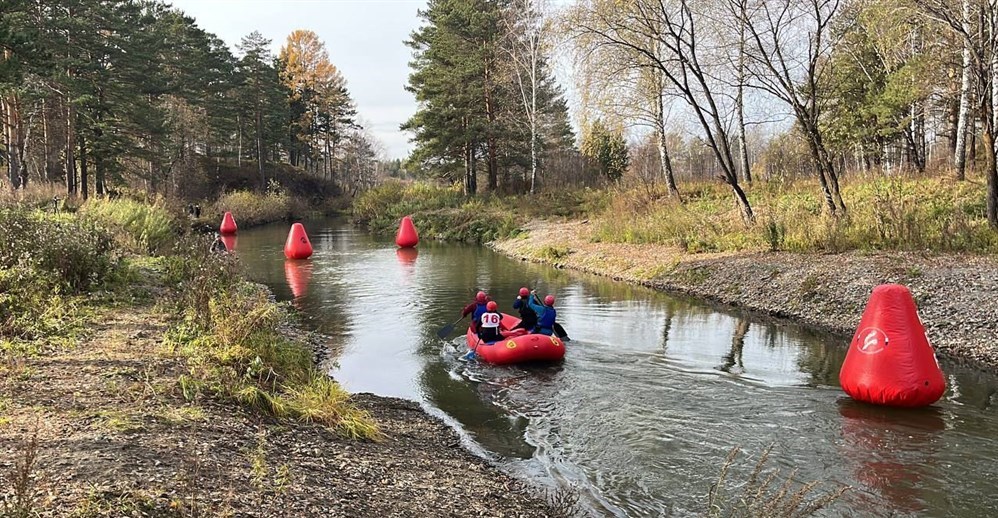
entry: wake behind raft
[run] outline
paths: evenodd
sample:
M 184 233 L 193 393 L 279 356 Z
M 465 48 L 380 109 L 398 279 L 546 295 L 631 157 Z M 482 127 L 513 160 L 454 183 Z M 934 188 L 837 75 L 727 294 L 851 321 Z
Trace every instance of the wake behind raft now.
M 475 356 L 488 363 L 495 364 L 507 364 L 531 362 L 549 362 L 563 359 L 565 352 L 564 343 L 558 337 L 541 334 L 525 334 L 504 339 L 490 344 L 481 341 L 474 331 L 469 327 L 466 336 L 468 349 L 475 351 Z M 519 318 L 503 313 L 501 327 L 505 329 L 511 329 L 520 322 Z

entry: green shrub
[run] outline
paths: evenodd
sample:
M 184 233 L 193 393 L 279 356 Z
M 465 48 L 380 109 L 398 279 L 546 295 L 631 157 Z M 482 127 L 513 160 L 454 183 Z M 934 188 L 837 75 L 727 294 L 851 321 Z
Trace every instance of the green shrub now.
M 182 230 L 179 218 L 161 203 L 148 204 L 128 199 L 107 200 L 103 199 L 91 199 L 82 208 L 82 212 L 86 217 L 114 233 L 116 239 L 125 247 L 139 253 L 160 253 L 166 251 Z
M 0 242 L 0 335 L 32 339 L 52 334 L 60 334 L 74 328 L 79 322 L 82 300 L 79 296 L 102 286 L 116 274 L 118 260 L 110 235 L 92 223 L 77 220 L 70 215 L 56 215 L 19 208 L 0 209 L 0 228 L 4 229 L 5 236 Z
M 116 264 L 112 237 L 104 230 L 89 222 L 77 220 L 68 215 L 54 215 L 20 209 L 0 209 L 0 228 L 4 229 L 5 237 L 0 242 L 0 269 L 34 269 L 38 275 L 48 276 L 51 286 L 61 292 L 78 293 L 87 291 L 103 282 Z
M 277 187 L 264 194 L 252 191 L 237 191 L 226 193 L 206 209 L 204 217 L 210 219 L 210 224 L 217 225 L 225 212 L 231 212 L 238 225 L 243 228 L 273 222 L 306 217 L 311 211 L 305 202 L 289 195 Z
M 395 232 L 402 217 L 411 214 L 415 225 L 422 236 L 445 240 L 476 242 L 480 243 L 517 235 L 520 226 L 515 205 L 516 198 L 501 198 L 489 196 L 468 198 L 456 187 L 441 187 L 424 183 L 404 184 L 400 182 L 388 182 L 363 193 L 353 204 L 352 217 L 354 222 L 366 225 L 373 232 L 386 235 Z

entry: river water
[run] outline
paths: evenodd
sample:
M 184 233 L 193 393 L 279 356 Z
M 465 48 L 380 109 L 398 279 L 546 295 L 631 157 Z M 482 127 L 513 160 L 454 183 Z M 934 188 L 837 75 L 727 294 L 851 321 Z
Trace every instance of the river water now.
M 803 481 L 822 480 L 826 489 L 848 484 L 851 489 L 822 514 L 833 516 L 997 516 L 998 508 L 998 378 L 944 363 L 948 389 L 944 399 L 929 409 L 901 411 L 853 404 L 839 388 L 837 377 L 848 341 L 787 324 L 592 276 L 512 260 L 480 247 L 423 242 L 416 251 L 397 251 L 390 239 L 376 238 L 334 220 L 305 222 L 316 254 L 307 262 L 286 262 L 281 251 L 289 226 L 280 224 L 240 232 L 235 248 L 253 278 L 270 286 L 280 300 L 292 300 L 341 352 L 331 374 L 352 392 L 366 392 L 415 400 L 459 429 L 469 446 L 511 470 L 549 488 L 573 488 L 585 509 L 598 516 L 686 516 L 706 513 L 706 497 L 732 447 L 744 451 L 731 467 L 727 480 L 736 485 L 749 479 L 757 458 L 771 444 L 772 452 L 764 467 Z M 487 289 L 507 312 L 522 284 L 557 296 L 558 317 L 572 338 L 564 362 L 554 366 L 495 367 L 456 360 L 464 348 L 463 321 L 447 341 L 437 338 L 437 330 L 457 317 L 479 288 Z M 740 494 L 734 485 L 724 494 L 733 499 Z

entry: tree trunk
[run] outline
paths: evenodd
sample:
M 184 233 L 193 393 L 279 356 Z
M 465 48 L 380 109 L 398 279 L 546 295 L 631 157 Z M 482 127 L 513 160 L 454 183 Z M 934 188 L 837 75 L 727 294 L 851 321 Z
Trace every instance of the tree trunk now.
M 51 158 L 52 153 L 51 136 L 51 130 L 49 124 L 49 103 L 44 97 L 41 102 L 42 110 L 42 129 L 43 135 L 42 140 L 42 144 L 44 159 L 44 180 L 48 182 L 53 180 L 56 176 L 55 167 L 52 163 Z
M 983 115 L 985 132 L 984 137 L 985 142 L 986 164 L 985 172 L 987 180 L 987 219 L 992 229 L 998 230 L 998 164 L 996 164 L 996 127 L 998 127 L 998 90 L 998 52 L 993 52 L 990 62 L 989 77 L 991 85 L 990 91 L 985 96 L 984 111 Z
M 674 196 L 680 201 L 682 201 L 674 176 L 674 171 L 672 165 L 670 156 L 668 152 L 664 123 L 660 120 L 658 126 L 658 149 L 662 173 L 667 185 L 668 191 L 670 196 Z
M 9 107 L 5 98 L 0 97 L 0 140 L 2 140 L 4 151 L 2 156 L 6 162 L 7 170 L 7 177 L 10 183 L 12 189 L 16 189 L 12 154 L 12 133 L 9 126 L 9 114 L 8 116 Z
M 754 214 L 744 192 L 738 183 L 734 182 L 729 184 L 733 190 L 738 204 L 741 211 L 742 218 L 747 224 L 751 224 L 754 220 Z
M 962 65 L 959 106 L 957 122 L 954 157 L 954 162 L 957 180 L 961 181 L 965 180 L 966 160 L 966 137 L 969 130 L 968 125 L 970 108 L 971 68 L 971 52 L 969 46 L 969 41 L 964 40 L 962 55 Z M 962 21 L 963 30 L 970 35 L 969 21 L 971 14 L 971 0 L 963 0 Z
M 267 184 L 264 172 L 264 161 L 263 138 L 263 130 L 262 111 L 259 106 L 256 113 L 256 144 L 257 150 L 258 172 L 261 184 L 261 190 L 265 189 Z
M 656 128 L 658 135 L 658 148 L 661 170 L 667 185 L 669 195 L 674 196 L 680 201 L 682 201 L 675 179 L 671 161 L 667 147 L 667 137 L 666 132 L 664 103 L 662 94 L 665 86 L 660 72 L 655 71 L 657 86 L 655 111 L 656 121 Z
M 474 195 L 476 191 L 476 180 L 475 176 L 473 147 L 470 142 L 465 144 L 464 149 L 465 175 L 464 176 L 465 193 L 468 197 Z
M 829 214 L 833 216 L 837 214 L 837 206 L 826 171 L 823 160 L 821 158 L 821 152 L 818 148 L 817 143 L 817 139 L 812 133 L 811 128 L 805 128 L 808 145 L 813 158 L 813 162 L 817 170 L 819 181 L 825 201 L 825 206 Z
M 75 132 L 76 116 L 75 109 L 71 103 L 67 102 L 66 131 L 65 158 L 65 165 L 64 163 L 67 191 L 67 195 L 74 195 L 78 192 L 75 154 L 76 142 Z
M 86 138 L 80 131 L 78 135 L 79 147 L 80 181 L 80 190 L 84 200 L 88 200 L 88 162 L 87 155 Z
M 97 152 L 94 156 L 95 178 L 95 191 L 97 196 L 101 197 L 105 195 L 105 157 L 103 152 Z M 98 105 L 96 117 L 96 122 L 94 130 L 94 139 L 96 144 L 100 145 L 103 135 L 103 125 L 105 101 L 103 88 L 98 88 Z
M 988 139 L 989 145 L 984 146 L 986 158 L 987 192 L 987 219 L 990 226 L 994 229 L 998 230 L 998 165 L 996 165 L 996 153 L 994 139 L 991 133 L 994 129 L 987 129 L 984 136 Z
M 237 147 L 237 168 L 241 168 L 241 163 L 243 143 L 243 125 L 242 121 L 241 114 L 237 114 L 237 130 L 238 134 Z
M 5 109 L 6 118 L 3 122 L 8 164 L 8 177 L 13 189 L 25 187 L 27 182 L 27 168 L 24 160 L 25 138 L 25 129 L 22 119 L 20 101 L 16 94 L 10 94 L 2 99 Z
M 745 17 L 745 0 L 740 3 L 740 19 L 739 23 L 740 33 L 738 54 L 736 107 L 739 150 L 740 168 L 744 179 L 747 184 L 751 185 L 752 179 L 746 141 L 746 131 L 744 117 L 744 87 L 746 74 L 745 73 L 745 24 L 747 23 Z
M 537 92 L 538 88 L 537 65 L 537 56 L 538 50 L 533 44 L 530 49 L 531 55 L 531 93 L 530 126 L 531 169 L 530 184 L 530 194 L 535 194 L 536 190 L 537 166 L 537 139 Z
M 496 116 L 491 81 L 491 69 L 486 65 L 484 77 L 484 92 L 485 108 L 488 124 L 486 135 L 487 159 L 487 187 L 489 191 L 496 191 L 498 187 L 498 180 L 496 142 L 495 134 Z

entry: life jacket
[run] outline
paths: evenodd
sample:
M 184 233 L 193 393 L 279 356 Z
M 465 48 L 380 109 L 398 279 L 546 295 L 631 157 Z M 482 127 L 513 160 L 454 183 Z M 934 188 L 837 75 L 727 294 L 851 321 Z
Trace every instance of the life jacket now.
M 535 310 L 524 299 L 517 299 L 513 304 L 514 309 L 518 309 L 520 314 L 521 322 L 519 326 L 529 330 L 532 330 L 536 325 L 538 320 L 538 316 Z
M 556 310 L 552 307 L 548 306 L 538 320 L 537 329 L 537 333 L 548 335 L 553 335 L 553 326 L 556 320 Z
M 487 310 L 486 303 L 479 303 L 481 304 L 476 304 L 475 309 L 472 315 L 472 320 L 477 323 L 481 323 L 481 317 Z

